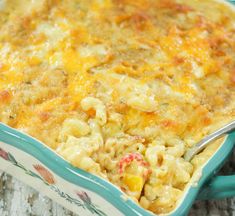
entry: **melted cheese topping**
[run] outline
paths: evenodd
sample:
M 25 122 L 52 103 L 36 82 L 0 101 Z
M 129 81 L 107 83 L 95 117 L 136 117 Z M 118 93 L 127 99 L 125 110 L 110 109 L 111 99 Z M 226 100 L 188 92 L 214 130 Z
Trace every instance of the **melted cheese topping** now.
M 191 164 L 183 160 L 182 156 L 186 150 L 210 132 L 235 118 L 235 12 L 220 2 L 208 0 L 94 0 L 90 1 L 72 0 L 21 0 L 1 0 L 0 8 L 0 121 L 36 137 L 55 150 L 74 165 L 110 180 L 145 208 L 157 213 L 166 213 L 173 210 L 196 169 L 206 162 L 215 150 L 199 155 Z M 123 173 L 119 171 L 120 161 L 127 163 L 128 156 L 134 160 L 124 167 Z M 139 164 L 140 160 L 139 153 L 144 163 Z

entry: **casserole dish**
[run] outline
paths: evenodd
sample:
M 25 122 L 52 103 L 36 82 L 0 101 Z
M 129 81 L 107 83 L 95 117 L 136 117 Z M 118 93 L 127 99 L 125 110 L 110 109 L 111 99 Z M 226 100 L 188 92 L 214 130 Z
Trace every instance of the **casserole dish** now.
M 147 215 L 152 213 L 145 211 L 135 204 L 125 195 L 109 183 L 94 176 L 74 168 L 38 141 L 2 124 L 1 125 L 1 164 L 5 170 L 12 174 L 13 172 L 20 178 L 32 184 L 37 184 L 37 190 L 39 185 L 46 184 L 40 191 L 45 191 L 46 194 L 50 190 L 54 191 L 49 195 L 70 209 L 83 215 L 90 214 L 105 215 L 114 214 L 118 215 L 122 214 L 131 215 Z M 178 204 L 174 211 L 169 214 L 180 215 L 186 214 L 193 201 L 203 184 L 222 163 L 233 147 L 234 133 L 227 138 L 225 143 L 218 149 L 214 155 L 204 167 L 203 170 L 199 171 L 192 179 L 189 186 L 180 202 Z M 149 101 L 145 94 L 149 94 L 149 89 L 145 86 L 142 93 L 136 92 L 133 99 L 129 94 L 123 99 L 125 103 L 144 112 L 151 113 L 155 110 L 156 101 L 150 97 Z M 210 194 L 213 198 L 233 195 L 232 177 L 227 178 L 223 178 L 223 181 L 228 183 L 225 188 L 217 187 L 220 182 L 220 178 L 214 181 L 210 185 L 205 192 L 201 192 L 201 198 L 208 198 Z M 140 24 L 146 21 L 148 17 L 138 14 L 133 16 L 133 22 L 138 24 L 136 26 L 138 32 L 146 26 Z M 192 61 L 192 66 L 199 79 L 202 75 L 200 69 L 196 63 Z M 190 11 L 190 8 L 181 6 L 177 4 L 173 6 L 178 10 L 183 11 Z M 135 99 L 140 96 L 146 99 L 146 104 L 141 104 Z M 126 81 L 132 81 L 133 85 L 139 88 L 141 83 L 133 81 L 136 79 L 123 80 Z M 32 66 L 39 64 L 38 59 L 29 59 Z M 162 126 L 176 126 L 170 121 L 165 121 Z M 7 92 L 3 92 L 3 99 L 11 95 Z M 96 119 L 103 125 L 107 119 L 100 119 Z M 140 136 L 133 137 L 140 142 L 144 142 Z M 123 86 L 122 91 L 132 87 L 130 82 L 128 87 Z M 195 55 L 195 47 L 188 50 Z M 49 117 L 44 113 L 41 117 L 45 120 Z M 67 53 L 68 60 L 73 53 L 72 51 Z M 173 28 L 170 33 L 177 33 L 177 29 Z M 42 84 L 47 84 L 48 80 L 41 80 Z M 100 102 L 97 99 L 93 100 L 92 104 Z M 12 166 L 18 167 L 18 169 L 11 171 Z M 82 55 L 87 55 L 87 51 L 85 48 Z M 182 62 L 182 59 L 176 59 L 176 62 Z M 60 70 L 54 72 L 63 75 Z M 33 85 L 29 81 L 24 85 Z M 205 124 L 211 121 L 205 118 Z M 22 171 L 28 175 L 20 175 Z M 168 37 L 164 42 L 170 42 Z M 27 26 L 27 19 L 23 24 Z M 91 101 L 90 97 L 85 102 Z M 221 103 L 220 97 L 217 103 Z M 26 100 L 26 104 L 32 102 Z M 202 108 L 201 113 L 206 112 Z M 201 59 L 207 56 L 200 56 Z M 10 114 L 9 118 L 14 119 Z M 12 42 L 17 44 L 17 40 Z M 49 58 L 53 63 L 53 58 Z M 184 45 L 188 46 L 187 41 Z M 70 67 L 68 70 L 75 69 Z M 123 77 L 122 74 L 117 77 Z M 114 81 L 116 77 L 112 77 Z M 84 135 L 88 135 L 86 131 Z M 212 66 L 208 64 L 207 67 Z M 212 192 L 209 191 L 213 188 Z M 186 183 L 181 181 L 180 183 Z
M 142 215 L 149 216 L 154 214 L 149 211 L 145 210 L 136 204 L 131 200 L 115 186 L 104 180 L 77 168 L 75 168 L 43 144 L 35 139 L 3 124 L 0 124 L 0 168 L 15 177 L 29 185 L 52 199 L 68 209 L 80 215 L 111 215 Z M 204 200 L 226 198 L 235 196 L 235 175 L 231 176 L 213 176 L 221 167 L 233 150 L 235 142 L 235 133 L 231 133 L 225 140 L 221 146 L 205 166 L 203 167 L 200 180 L 187 189 L 182 200 L 177 208 L 170 215 L 176 216 L 183 215 L 187 215 L 192 205 L 196 199 L 200 199 Z

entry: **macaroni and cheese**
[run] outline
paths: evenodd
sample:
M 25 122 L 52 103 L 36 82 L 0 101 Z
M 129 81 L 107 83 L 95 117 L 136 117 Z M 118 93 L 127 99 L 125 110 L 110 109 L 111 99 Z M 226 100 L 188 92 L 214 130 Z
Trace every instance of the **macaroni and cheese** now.
M 213 144 L 195 157 L 191 163 L 182 159 L 185 151 L 209 133 L 235 118 L 235 12 L 224 3 L 214 0 L 45 0 L 38 1 L 27 0 L 0 0 L 0 121 L 31 135 L 43 142 L 75 166 L 106 179 L 116 185 L 129 196 L 143 207 L 155 213 L 168 213 L 173 210 L 184 193 L 196 169 L 200 168 L 217 149 L 221 143 Z

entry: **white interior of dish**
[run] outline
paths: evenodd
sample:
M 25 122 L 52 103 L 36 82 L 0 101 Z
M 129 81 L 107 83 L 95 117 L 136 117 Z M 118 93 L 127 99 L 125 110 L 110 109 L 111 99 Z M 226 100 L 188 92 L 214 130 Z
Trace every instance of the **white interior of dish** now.
M 215 151 L 208 159 L 206 163 L 205 163 L 201 166 L 195 170 L 189 182 L 186 186 L 184 190 L 184 194 L 178 202 L 175 209 L 167 214 L 161 214 L 164 215 L 170 215 L 174 213 L 181 205 L 184 200 L 187 196 L 189 192 L 190 188 L 199 186 L 198 185 L 198 182 L 200 179 L 201 178 L 203 169 L 205 168 L 212 158 L 220 149 L 226 141 L 227 139 L 227 137 L 223 138 L 222 138 L 216 142 L 219 142 L 219 146 Z M 212 145 L 216 144 L 214 143 L 210 144 Z

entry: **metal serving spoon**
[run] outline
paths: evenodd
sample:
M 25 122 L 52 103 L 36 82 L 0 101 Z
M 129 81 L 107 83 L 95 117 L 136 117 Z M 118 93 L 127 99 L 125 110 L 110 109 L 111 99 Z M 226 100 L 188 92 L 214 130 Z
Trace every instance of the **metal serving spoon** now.
M 186 151 L 184 155 L 184 159 L 187 161 L 191 161 L 192 158 L 197 154 L 207 147 L 211 142 L 228 134 L 233 131 L 235 131 L 235 121 L 233 121 L 229 123 L 228 124 L 221 128 L 209 135 L 204 138 L 199 142 L 195 145 Z

